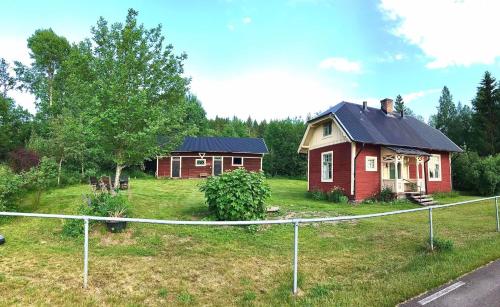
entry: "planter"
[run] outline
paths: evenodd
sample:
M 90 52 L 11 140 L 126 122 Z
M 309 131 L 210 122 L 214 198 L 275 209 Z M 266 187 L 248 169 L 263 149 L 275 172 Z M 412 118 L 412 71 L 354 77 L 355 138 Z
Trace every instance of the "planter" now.
M 122 221 L 106 221 L 106 226 L 109 231 L 113 233 L 117 233 L 122 231 L 126 229 L 127 223 L 128 222 Z
M 0 236 L 0 245 L 1 245 L 5 243 L 5 239 L 1 234 Z

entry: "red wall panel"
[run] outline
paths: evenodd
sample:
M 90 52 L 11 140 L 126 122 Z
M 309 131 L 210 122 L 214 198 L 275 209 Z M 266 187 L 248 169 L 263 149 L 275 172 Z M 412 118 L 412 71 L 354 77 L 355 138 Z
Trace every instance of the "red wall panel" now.
M 365 145 L 363 149 L 362 144 L 356 144 L 356 154 L 359 152 L 355 162 L 356 167 L 355 182 L 355 200 L 360 201 L 370 197 L 376 195 L 380 192 L 381 182 L 381 153 L 380 146 L 374 145 Z M 377 157 L 377 171 L 366 171 L 366 156 L 373 156 Z
M 425 163 L 425 174 L 427 181 L 427 193 L 446 192 L 450 192 L 452 187 L 451 182 L 451 166 L 448 152 L 432 152 L 432 153 L 441 155 L 441 181 L 432 181 L 428 180 L 428 163 Z

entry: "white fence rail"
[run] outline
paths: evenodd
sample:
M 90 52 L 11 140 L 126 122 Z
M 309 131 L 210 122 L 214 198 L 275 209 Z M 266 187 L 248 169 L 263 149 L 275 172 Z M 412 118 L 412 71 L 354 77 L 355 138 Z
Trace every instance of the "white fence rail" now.
M 274 224 L 294 224 L 294 230 L 293 267 L 293 293 L 297 295 L 298 255 L 299 235 L 298 228 L 299 224 L 341 221 L 346 221 L 402 214 L 428 210 L 429 222 L 429 243 L 432 250 L 433 248 L 433 220 L 432 215 L 433 209 L 437 209 L 446 208 L 454 206 L 481 202 L 489 200 L 494 200 L 495 205 L 496 223 L 496 231 L 500 233 L 500 224 L 498 202 L 498 196 L 489 197 L 459 202 L 442 205 L 437 205 L 412 209 L 385 212 L 372 214 L 318 218 L 305 218 L 278 220 L 235 221 L 187 221 L 163 220 L 136 218 L 120 218 L 74 215 L 45 214 L 13 212 L 0 212 L 0 216 L 26 217 L 41 218 L 75 219 L 84 221 L 84 253 L 83 286 L 87 289 L 88 281 L 88 264 L 89 260 L 88 255 L 89 221 L 108 221 L 144 223 L 170 225 L 193 225 L 216 226 L 232 226 Z

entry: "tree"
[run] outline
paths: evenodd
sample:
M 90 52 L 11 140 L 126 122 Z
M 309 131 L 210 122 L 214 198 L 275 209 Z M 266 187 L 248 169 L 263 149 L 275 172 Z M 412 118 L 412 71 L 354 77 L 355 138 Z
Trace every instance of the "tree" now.
M 306 175 L 307 163 L 306 156 L 297 154 L 297 146 L 300 142 L 306 127 L 305 123 L 299 119 L 287 119 L 283 120 L 271 120 L 267 126 L 264 137 L 270 153 L 264 157 L 263 165 L 266 172 L 274 176 L 278 175 L 283 176 L 300 177 Z
M 395 102 L 395 111 L 399 113 L 403 112 L 406 115 L 411 116 L 415 116 L 414 111 L 409 108 L 406 106 L 401 95 L 397 95 Z
M 208 122 L 206 117 L 206 113 L 201 103 L 197 97 L 193 94 L 189 94 L 185 96 L 186 110 L 186 115 L 184 121 L 184 129 L 190 129 L 190 134 L 198 136 L 203 136 L 207 135 L 208 131 Z
M 0 94 L 0 161 L 6 159 L 8 152 L 20 147 L 24 147 L 29 137 L 31 128 L 31 122 L 32 116 L 28 111 L 19 106 L 16 106 L 13 100 L 9 98 L 5 98 Z
M 435 127 L 441 131 L 448 136 L 453 130 L 453 124 L 456 119 L 457 112 L 454 104 L 452 96 L 448 88 L 445 85 L 442 90 L 441 95 L 439 99 L 439 104 L 437 108 L 438 111 L 435 117 L 434 122 Z
M 11 76 L 8 70 L 9 69 L 9 65 L 5 60 L 4 58 L 0 58 L 0 92 L 3 97 L 3 98 L 7 98 L 8 91 L 14 88 L 16 83 L 15 78 Z
M 477 89 L 476 97 L 472 101 L 473 108 L 474 112 L 473 116 L 474 149 L 476 149 L 480 155 L 486 155 L 495 154 L 500 146 L 500 129 L 497 121 L 500 117 L 500 108 L 499 97 L 500 93 L 497 87 L 497 83 L 494 77 L 487 71 L 486 71 Z
M 186 113 L 184 99 L 190 79 L 183 78 L 183 62 L 186 58 L 185 53 L 179 56 L 173 55 L 173 45 L 164 45 L 164 37 L 161 33 L 161 25 L 149 30 L 137 22 L 138 11 L 130 9 L 124 24 L 118 23 L 109 26 L 102 16 L 92 29 L 90 70 L 95 72 L 92 88 L 92 98 L 86 102 L 85 115 L 95 125 L 99 140 L 104 150 L 112 159 L 116 166 L 115 183 L 118 184 L 121 171 L 128 166 L 142 164 L 145 159 L 167 152 L 175 147 L 183 137 L 181 126 Z M 161 148 L 157 142 L 158 134 L 169 137 L 168 146 Z
M 468 148 L 471 144 L 472 120 L 472 111 L 470 107 L 466 105 L 462 105 L 459 101 L 456 108 L 456 115 L 455 120 L 451 123 L 449 133 L 449 138 L 458 145 L 464 148 Z

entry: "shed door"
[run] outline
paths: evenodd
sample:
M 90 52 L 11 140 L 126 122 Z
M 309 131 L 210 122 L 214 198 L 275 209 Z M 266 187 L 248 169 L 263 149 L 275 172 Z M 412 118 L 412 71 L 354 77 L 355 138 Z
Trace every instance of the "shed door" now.
M 172 178 L 180 178 L 180 174 L 181 170 L 180 171 L 181 165 L 181 158 L 179 157 L 172 157 Z
M 222 172 L 222 157 L 214 157 L 213 166 L 213 175 L 216 176 L 220 175 Z

